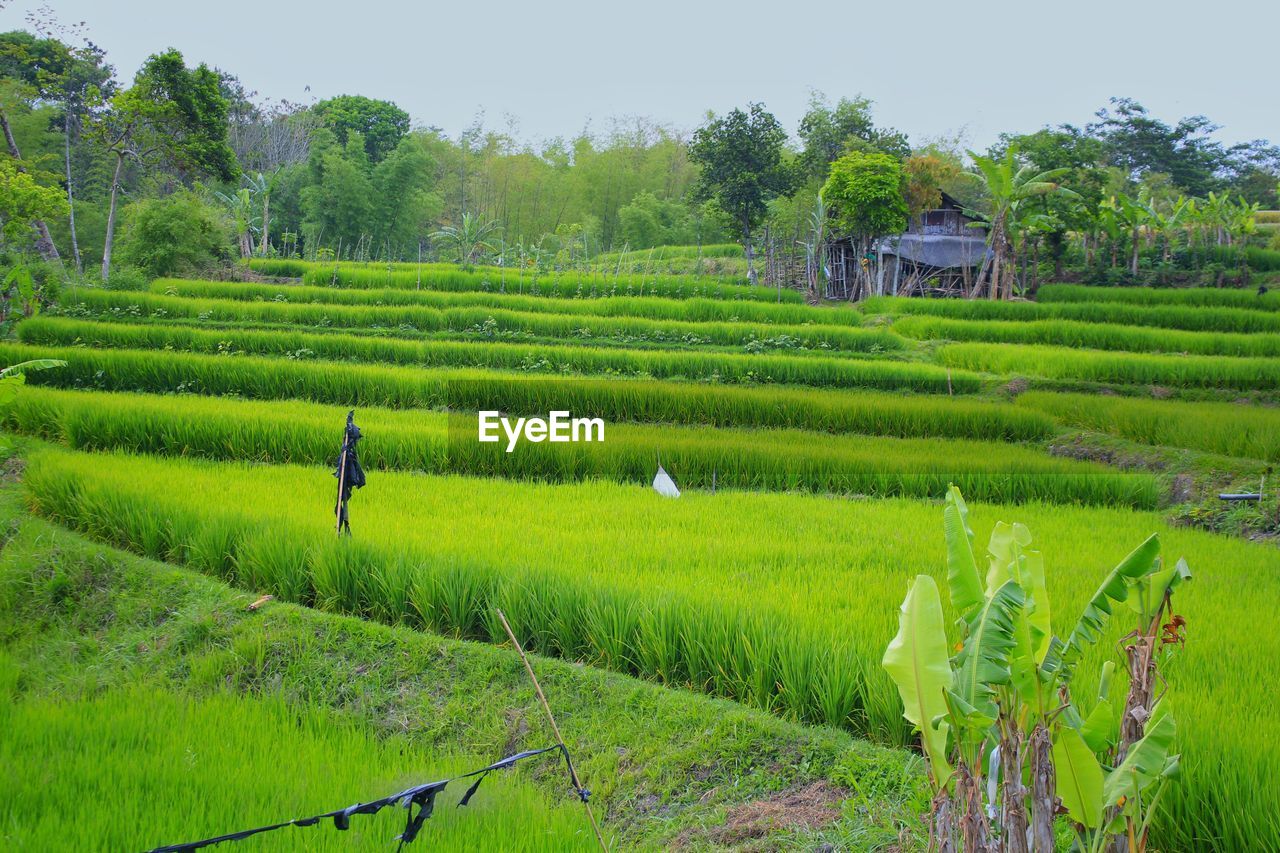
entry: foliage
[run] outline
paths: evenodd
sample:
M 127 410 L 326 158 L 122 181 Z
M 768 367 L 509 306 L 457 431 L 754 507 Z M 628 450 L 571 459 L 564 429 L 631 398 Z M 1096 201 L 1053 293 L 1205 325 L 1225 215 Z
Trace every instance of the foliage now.
M 889 297 L 872 297 L 859 306 L 867 313 L 924 314 L 966 319 L 1007 320 L 1033 320 L 1060 319 L 1091 323 L 1104 323 L 1195 331 L 1214 331 L 1240 333 L 1263 332 L 1280 332 L 1280 317 L 1273 313 L 1239 308 L 1168 304 L 1147 305 L 1116 302 L 1102 303 L 1092 300 L 1084 303 L 1030 302 L 997 303 L 966 300 L 925 300 Z
M 237 352 L 280 357 L 306 349 L 321 359 L 426 367 L 473 367 L 533 373 L 679 379 L 752 384 L 795 384 L 815 387 L 905 389 L 920 391 L 970 393 L 979 389 L 977 377 L 964 371 L 911 362 L 804 355 L 676 351 L 530 344 L 396 339 L 337 333 L 319 334 L 285 330 L 233 331 L 160 324 L 97 323 L 40 317 L 23 323 L 18 332 L 24 342 L 56 346 L 92 344 L 117 348 L 149 348 L 211 353 Z
M 1168 386 L 1180 388 L 1218 388 L 1270 390 L 1280 386 L 1280 360 L 1273 358 L 1253 358 L 1218 356 L 1183 356 L 1106 352 L 1046 346 L 974 343 L 946 345 L 938 353 L 939 361 L 953 367 L 968 370 L 1083 382 Z
M 330 728 L 336 720 L 348 738 L 316 761 L 344 765 L 334 778 L 347 779 L 364 738 L 420 759 L 399 783 L 420 782 L 422 771 L 470 769 L 516 748 L 540 746 L 553 739 L 521 661 L 508 649 L 451 639 L 405 626 L 392 627 L 277 602 L 249 611 L 254 595 L 184 569 L 118 552 L 29 515 L 17 487 L 0 494 L 0 518 L 9 534 L 0 566 L 0 623 L 6 627 L 7 660 L 0 664 L 0 704 L 17 709 L 59 701 L 69 716 L 98 697 L 136 690 L 146 697 L 159 690 L 192 705 L 234 691 L 251 707 L 285 705 L 300 719 Z M 835 729 L 804 727 L 757 710 L 534 654 L 530 662 L 547 691 L 612 848 L 657 849 L 694 837 L 719 837 L 725 812 L 819 783 L 849 788 L 844 818 L 831 828 L 802 834 L 854 847 L 918 846 L 911 824 L 925 792 L 918 760 L 905 751 L 874 746 Z M 451 825 L 493 832 L 512 808 L 527 832 L 503 845 L 522 850 L 560 850 L 565 842 L 553 835 L 544 849 L 531 825 L 556 820 L 557 807 L 568 808 L 579 838 L 594 844 L 581 806 L 566 789 L 563 765 L 528 764 L 486 781 L 467 810 L 453 808 L 461 790 L 451 789 L 437 805 L 450 811 L 429 821 L 419 844 Z M 345 834 L 317 827 L 261 836 L 250 844 L 336 844 L 338 849 L 385 849 L 389 835 L 356 817 Z M 279 758 L 261 742 L 310 744 L 316 727 L 293 727 L 276 735 L 251 726 L 252 745 L 221 738 L 243 754 L 236 762 L 275 778 L 256 758 Z M 295 774 L 273 794 L 297 801 L 261 818 L 301 813 L 308 777 Z M 158 774 L 206 766 L 198 746 Z M 148 817 L 132 825 L 110 824 L 110 833 L 135 833 L 155 844 Z M 165 794 L 221 803 L 217 791 L 187 791 L 179 784 Z M 183 725 L 175 721 L 151 738 L 157 744 L 182 740 Z M 779 825 L 760 840 L 785 844 L 798 833 Z M 196 822 L 200 817 L 172 808 L 156 819 Z M 373 779 L 343 803 L 366 797 L 384 784 Z M 620 771 L 618 744 L 641 763 Z M 663 801 L 660 815 L 632 807 L 630 803 Z M 447 697 L 406 685 L 435 685 L 450 684 Z M 484 840 L 462 838 L 461 847 L 486 847 Z M 722 760 L 711 767 L 703 759 L 709 748 Z M 508 612 L 520 637 L 525 626 Z M 136 753 L 138 740 L 121 738 Z M 22 742 L 40 730 L 30 725 Z M 454 757 L 486 756 L 479 762 Z
M 830 209 L 835 230 L 842 234 L 855 236 L 862 245 L 883 236 L 903 232 L 907 225 L 907 204 L 904 198 L 905 180 L 900 162 L 888 154 L 855 152 L 843 156 L 831 164 L 829 176 L 820 195 Z
M 899 500 L 836 502 L 817 496 L 690 491 L 674 502 L 643 488 L 602 483 L 559 486 L 387 472 L 361 496 L 361 512 L 378 524 L 379 537 L 351 542 L 333 541 L 324 507 L 332 505 L 332 479 L 324 468 L 287 468 L 43 452 L 30 457 L 25 478 L 41 513 L 146 553 L 171 558 L 228 577 L 251 589 L 289 594 L 330 609 L 477 638 L 494 637 L 487 613 L 501 605 L 536 650 L 689 686 L 803 719 L 835 722 L 898 743 L 908 736 L 896 690 L 876 664 L 894 631 L 893 608 L 910 576 L 945 572 L 944 539 L 913 534 L 937 524 L 937 504 Z M 1275 822 L 1256 819 L 1274 798 L 1277 754 L 1266 684 L 1276 626 L 1250 618 L 1249 602 L 1274 594 L 1277 557 L 1271 548 L 1194 531 L 1165 529 L 1155 514 L 1029 504 L 1015 509 L 1052 546 L 1058 571 L 1045 575 L 1059 637 L 1071 632 L 1066 615 L 1083 612 L 1096 587 L 1095 569 L 1156 528 L 1164 546 L 1199 568 L 1197 583 L 1178 595 L 1194 618 L 1194 639 L 1168 678 L 1178 719 L 1183 778 L 1154 813 L 1160 845 L 1173 849 L 1249 846 L 1280 831 Z M 1092 683 L 1125 627 L 1116 623 L 1083 658 L 1075 681 Z M 982 535 L 1013 507 L 970 507 L 969 526 Z M 1220 723 L 1226 716 L 1250 720 L 1259 737 L 1244 742 Z M 812 589 L 824 590 L 825 607 L 813 609 Z M 511 507 L 523 507 L 522 524 L 511 525 Z M 530 537 L 530 524 L 549 533 Z
M 152 292 L 168 295 L 236 300 L 308 303 L 342 305 L 428 306 L 437 308 L 486 306 L 524 312 L 680 320 L 692 322 L 745 322 L 855 326 L 861 323 L 861 314 L 849 307 L 815 308 L 793 300 L 778 303 L 733 299 L 737 292 L 724 299 L 693 297 L 678 299 L 654 296 L 599 295 L 594 298 L 565 298 L 539 295 L 526 282 L 523 295 L 495 288 L 467 290 L 396 288 L 339 288 L 320 286 L 237 283 L 168 279 L 160 279 L 151 284 Z M 431 269 L 424 269 L 424 284 L 432 281 Z M 262 269 L 260 262 L 254 262 L 254 269 Z
M 1280 413 L 1273 409 L 1226 403 L 1167 401 L 1089 395 L 1030 392 L 1019 396 L 1018 405 L 1045 412 L 1071 426 L 1107 433 L 1146 444 L 1200 450 L 1234 457 L 1274 463 L 1280 461 Z
M 29 240 L 31 229 L 37 220 L 50 219 L 65 214 L 68 208 L 66 193 L 58 188 L 43 185 L 10 156 L 0 156 L 0 233 L 5 243 L 23 245 Z
M 900 161 L 907 156 L 909 149 L 905 135 L 893 129 L 878 128 L 874 125 L 871 114 L 872 101 L 863 97 L 840 98 L 833 108 L 823 95 L 815 92 L 811 97 L 808 109 L 798 125 L 799 136 L 803 146 L 798 162 L 810 179 L 822 182 L 827 179 L 830 165 L 844 155 L 854 151 L 884 153 Z
M 973 551 L 967 507 L 954 485 L 949 491 L 945 515 L 949 593 L 962 638 L 950 657 L 938 587 L 931 575 L 918 575 L 902 606 L 898 634 L 885 651 L 883 665 L 899 689 L 906 717 L 921 734 L 934 788 L 931 839 L 948 850 L 1046 850 L 1055 848 L 1054 828 L 1059 802 L 1072 822 L 1079 849 L 1101 851 L 1113 840 L 1129 849 L 1144 850 L 1150 825 L 1168 782 L 1178 776 L 1178 756 L 1172 754 L 1174 728 L 1163 690 L 1152 687 L 1182 641 L 1183 618 L 1172 611 L 1171 592 L 1190 577 L 1184 561 L 1167 571 L 1161 564 L 1157 537 L 1151 536 L 1107 576 L 1064 641 L 1053 634 L 1044 562 L 1025 525 L 996 523 L 988 548 L 990 565 L 984 586 Z M 1132 681 L 1117 732 L 1109 698 L 1111 660 L 1104 664 L 1102 685 L 1092 708 L 1072 702 L 1075 661 L 1101 640 L 1117 606 L 1127 604 L 1138 627 L 1121 642 Z M 989 765 L 986 794 L 980 781 Z
M 1186 305 L 1208 307 L 1229 307 L 1280 312 L 1280 292 L 1272 291 L 1262 292 L 1252 289 L 1192 288 L 1171 288 L 1159 289 L 1134 287 L 1120 288 L 1107 288 L 1076 285 L 1055 284 L 1042 287 L 1037 294 L 1038 302 L 1116 302 L 1143 305 Z
M 460 291 L 483 291 L 590 299 L 620 296 L 660 296 L 676 299 L 707 298 L 802 303 L 803 295 L 790 290 L 779 293 L 771 288 L 723 282 L 694 275 L 613 274 L 596 272 L 564 271 L 541 272 L 536 269 L 493 267 L 465 269 L 447 265 L 419 266 L 411 264 L 387 265 L 345 264 L 312 265 L 303 276 L 304 283 L 337 285 L 341 287 L 429 289 Z
M 1154 507 L 1159 496 L 1152 477 L 1112 472 L 1103 467 L 1048 457 L 1036 450 L 949 439 L 859 437 L 856 442 L 824 433 L 621 424 L 611 418 L 605 442 L 568 447 L 547 444 L 523 446 L 508 455 L 504 448 L 465 441 L 476 432 L 474 415 L 444 414 L 364 408 L 361 423 L 367 438 L 360 447 L 365 469 L 383 468 L 563 482 L 600 479 L 643 485 L 651 480 L 653 459 L 660 453 L 664 467 L 678 475 L 682 488 L 721 488 L 892 496 L 942 497 L 949 481 L 962 483 L 982 499 Z M 10 429 L 62 442 L 80 450 L 114 450 L 235 460 L 324 465 L 332 455 L 332 424 L 346 413 L 335 406 L 127 394 L 120 395 L 30 388 L 1 421 Z M 882 428 L 892 428 L 892 414 L 877 418 Z M 878 426 L 867 417 L 868 432 Z
M 591 343 L 658 349 L 683 349 L 713 346 L 768 350 L 774 341 L 777 348 L 796 354 L 815 351 L 827 355 L 861 352 L 879 353 L 902 349 L 905 343 L 890 331 L 808 323 L 792 325 L 727 322 L 656 320 L 640 317 L 510 310 L 504 307 L 466 306 L 436 308 L 424 306 L 317 304 L 181 298 L 154 294 L 111 292 L 95 289 L 79 289 L 66 292 L 61 299 L 68 315 L 104 319 L 149 317 L 167 324 L 183 319 L 247 328 L 275 325 L 310 327 L 314 330 L 353 329 L 397 337 L 414 337 L 434 333 L 463 337 L 524 341 L 551 339 L 564 344 Z
M 899 318 L 892 327 L 898 334 L 918 339 L 1038 344 L 1105 350 L 1178 354 L 1182 353 L 1254 357 L 1280 357 L 1280 333 L 1243 333 L 1187 331 L 1057 319 L 1011 321 L 954 319 L 915 315 Z
M 165 198 L 139 200 L 128 207 L 120 249 L 121 261 L 154 276 L 195 273 L 213 268 L 226 259 L 231 241 L 229 227 L 218 211 L 191 191 L 180 191 Z
M 774 116 L 757 103 L 749 105 L 748 110 L 734 109 L 723 117 L 712 117 L 695 132 L 689 151 L 690 158 L 701 168 L 693 192 L 696 200 L 713 202 L 733 224 L 747 254 L 751 281 L 755 283 L 751 244 L 752 235 L 766 216 L 768 200 L 789 192 L 795 180 L 792 171 L 782 156 L 786 133 Z
M 354 137 L 364 148 L 370 162 L 376 164 L 382 161 L 398 146 L 410 127 L 410 115 L 391 102 L 354 95 L 343 95 L 318 102 L 311 108 L 323 125 L 331 130 L 340 146 L 344 146 Z
M 367 801 L 414 784 L 485 766 L 492 758 L 431 755 L 403 736 L 384 739 L 342 717 L 315 708 L 220 691 L 198 699 L 176 697 L 153 688 L 131 687 L 76 701 L 54 698 L 0 703 L 0 720 L 13 735 L 0 746 L 0 763 L 14 783 L 6 799 L 13 842 L 22 846 L 130 849 L 208 837 L 281 818 L 330 810 L 344 803 Z M 472 848 L 494 843 L 519 847 L 532 831 L 556 849 L 591 850 L 596 842 L 582 833 L 580 808 L 564 798 L 554 805 L 526 780 L 499 779 L 480 791 L 472 808 L 438 808 L 422 831 L 421 841 Z M 329 825 L 278 832 L 257 843 L 264 850 L 291 850 L 301 842 L 316 850 L 380 849 L 403 830 L 403 816 L 387 812 L 352 820 L 349 833 L 339 834 Z M 76 794 L 93 797 L 111 819 L 63 822 L 59 818 L 72 804 L 58 801 Z M 452 800 L 462 792 L 446 790 L 441 799 Z M 279 750 L 290 754 L 288 765 L 279 761 Z

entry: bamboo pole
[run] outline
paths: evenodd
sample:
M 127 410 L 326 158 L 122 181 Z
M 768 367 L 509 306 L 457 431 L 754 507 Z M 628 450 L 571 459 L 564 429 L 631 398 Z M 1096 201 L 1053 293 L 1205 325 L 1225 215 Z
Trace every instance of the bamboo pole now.
M 496 612 L 509 638 L 517 651 L 534 686 L 541 705 L 550 724 L 559 746 L 567 752 L 567 748 L 544 693 L 527 657 L 501 609 L 497 609 Z M 608 846 L 604 839 L 589 802 L 582 799 L 598 842 L 602 850 L 608 852 Z M 574 788 L 581 792 L 583 787 L 573 764 L 568 762 Z

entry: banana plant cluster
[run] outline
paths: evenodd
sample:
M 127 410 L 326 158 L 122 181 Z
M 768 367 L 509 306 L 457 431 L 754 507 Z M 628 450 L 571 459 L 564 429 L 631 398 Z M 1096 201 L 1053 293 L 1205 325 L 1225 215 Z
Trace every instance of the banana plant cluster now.
M 997 523 L 988 542 L 985 575 L 980 572 L 966 506 L 957 487 L 950 487 L 944 513 L 949 595 L 959 639 L 950 646 L 937 582 L 930 575 L 917 575 L 901 607 L 899 631 L 885 652 L 883 665 L 898 686 L 906 717 L 919 730 L 934 792 L 931 831 L 932 846 L 939 851 L 1054 851 L 1056 817 L 1065 812 L 1078 850 L 1142 851 L 1162 792 L 1177 774 L 1178 757 L 1172 753 L 1175 725 L 1162 702 L 1161 667 L 1182 643 L 1183 619 L 1171 614 L 1171 592 L 1190 576 L 1184 560 L 1166 569 L 1161 562 L 1157 536 L 1150 536 L 1107 575 L 1064 639 L 1053 633 L 1043 558 L 1024 525 Z M 1097 690 L 1084 705 L 1073 699 L 1072 684 L 1084 652 L 1102 640 L 1113 615 L 1132 615 L 1137 627 L 1119 642 L 1131 685 L 1118 714 L 1111 693 L 1117 662 L 1105 662 Z

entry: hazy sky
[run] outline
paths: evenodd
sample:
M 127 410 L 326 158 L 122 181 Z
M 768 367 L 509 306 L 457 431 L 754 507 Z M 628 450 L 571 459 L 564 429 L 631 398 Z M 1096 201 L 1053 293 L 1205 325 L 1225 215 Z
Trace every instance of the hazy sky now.
M 391 99 L 410 113 L 416 124 L 440 126 L 454 136 L 483 109 L 487 126 L 503 128 L 514 116 L 521 138 L 537 139 L 607 126 L 611 117 L 641 115 L 687 130 L 697 126 L 708 109 L 719 111 L 762 100 L 793 133 L 813 88 L 835 97 L 860 93 L 874 100 L 876 121 L 908 132 L 913 141 L 965 131 L 969 144 L 985 146 L 1001 131 L 1031 131 L 1047 123 L 1084 123 L 1112 96 L 1134 97 L 1166 121 L 1201 112 L 1222 126 L 1221 138 L 1232 142 L 1264 137 L 1280 143 L 1280 99 L 1276 69 L 1280 54 L 1280 2 L 1109 0 L 1105 2 L 932 2 L 860 4 L 856 2 L 635 2 L 408 0 L 200 0 L 46 0 L 63 22 L 83 21 L 125 80 L 149 54 L 172 45 L 192 63 L 204 61 L 231 71 L 264 96 L 305 102 L 344 93 Z M 21 26 L 25 11 L 42 0 L 10 0 L 0 19 L 5 29 Z

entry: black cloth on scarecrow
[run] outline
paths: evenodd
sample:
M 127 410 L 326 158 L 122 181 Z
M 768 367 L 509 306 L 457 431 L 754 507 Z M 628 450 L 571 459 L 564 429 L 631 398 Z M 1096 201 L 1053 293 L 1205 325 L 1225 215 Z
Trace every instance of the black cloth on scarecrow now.
M 356 445 L 362 436 L 360 429 L 353 422 L 354 410 L 348 413 L 341 450 L 334 475 L 339 481 L 338 499 L 335 508 L 338 532 L 350 534 L 348 511 L 348 502 L 354 489 L 360 488 L 366 485 L 366 476 L 360 464 Z

